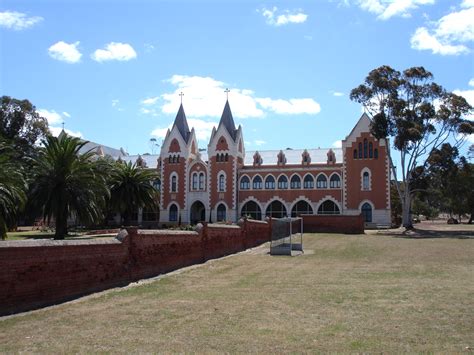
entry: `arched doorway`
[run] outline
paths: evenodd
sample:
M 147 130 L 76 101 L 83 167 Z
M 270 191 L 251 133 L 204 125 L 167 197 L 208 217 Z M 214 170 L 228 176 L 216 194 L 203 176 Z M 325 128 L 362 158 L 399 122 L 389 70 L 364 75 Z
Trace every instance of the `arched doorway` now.
M 303 200 L 300 200 L 294 205 L 291 212 L 291 216 L 293 217 L 297 217 L 298 215 L 305 214 L 313 214 L 313 210 L 309 203 Z
M 244 217 L 250 216 L 252 219 L 257 220 L 261 220 L 262 218 L 262 213 L 260 208 L 258 204 L 254 201 L 249 201 L 243 205 L 241 212 L 241 216 Z
M 226 209 L 225 205 L 221 203 L 221 204 L 218 205 L 217 210 L 217 222 L 226 221 Z
M 372 222 L 372 208 L 370 204 L 366 202 L 366 203 L 363 204 L 361 208 L 361 212 L 364 218 L 364 222 Z
M 325 215 L 330 214 L 340 214 L 340 211 L 338 206 L 331 200 L 325 200 L 319 207 L 317 213 L 317 214 L 321 214 Z
M 190 211 L 190 220 L 191 224 L 196 224 L 202 221 L 205 221 L 205 209 L 204 204 L 200 201 L 195 201 L 192 205 Z
M 286 208 L 283 204 L 283 203 L 277 200 L 275 200 L 267 207 L 266 212 L 266 216 L 267 216 L 275 218 L 282 218 L 287 216 L 287 212 Z

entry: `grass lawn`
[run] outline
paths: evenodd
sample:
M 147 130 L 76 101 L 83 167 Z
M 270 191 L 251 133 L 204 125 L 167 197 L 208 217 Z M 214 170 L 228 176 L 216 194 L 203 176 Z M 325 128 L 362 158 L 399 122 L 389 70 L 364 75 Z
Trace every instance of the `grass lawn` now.
M 410 239 L 380 235 L 349 236 L 320 234 L 305 236 L 305 255 L 294 257 L 274 257 L 267 255 L 268 245 L 178 272 L 138 286 L 112 290 L 63 305 L 0 320 L 0 352 L 48 352 L 52 353 L 91 352 L 300 352 L 464 352 L 466 347 L 474 348 L 474 239 L 442 238 Z
M 49 239 L 54 238 L 54 232 L 45 232 L 38 230 L 31 231 L 9 232 L 8 231 L 6 240 L 21 240 L 42 239 Z M 92 239 L 104 237 L 109 237 L 113 234 L 93 235 L 85 235 L 82 233 L 71 233 L 64 239 Z

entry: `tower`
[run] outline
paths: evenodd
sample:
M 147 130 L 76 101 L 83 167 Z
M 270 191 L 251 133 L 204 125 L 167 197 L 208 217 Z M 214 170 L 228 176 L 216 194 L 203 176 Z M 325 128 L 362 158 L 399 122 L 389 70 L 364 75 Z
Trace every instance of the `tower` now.
M 229 221 L 236 222 L 238 218 L 237 213 L 238 190 L 237 185 L 237 180 L 238 170 L 243 166 L 245 153 L 241 126 L 236 128 L 228 100 L 227 100 L 217 129 L 213 128 L 208 147 L 209 191 L 209 204 L 211 211 L 211 219 L 213 222 L 220 221 Z

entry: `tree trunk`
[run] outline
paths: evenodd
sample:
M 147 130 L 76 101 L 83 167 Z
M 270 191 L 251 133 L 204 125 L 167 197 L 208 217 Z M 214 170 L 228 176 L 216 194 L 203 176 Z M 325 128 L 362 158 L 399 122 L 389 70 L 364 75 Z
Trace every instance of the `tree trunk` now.
M 60 240 L 64 239 L 67 234 L 67 211 L 65 211 L 59 208 L 56 214 L 55 218 L 55 222 L 56 226 L 54 239 Z
M 405 193 L 402 200 L 402 225 L 407 229 L 412 229 L 413 227 L 411 215 L 411 199 L 410 195 Z

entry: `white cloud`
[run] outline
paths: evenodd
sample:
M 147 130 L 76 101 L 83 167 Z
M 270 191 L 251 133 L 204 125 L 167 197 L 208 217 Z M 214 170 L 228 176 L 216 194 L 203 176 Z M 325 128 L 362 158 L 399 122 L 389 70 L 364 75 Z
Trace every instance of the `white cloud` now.
M 377 18 L 381 20 L 387 20 L 393 17 L 398 16 L 406 18 L 411 17 L 411 12 L 417 9 L 421 6 L 426 5 L 431 5 L 435 3 L 435 0 L 393 0 L 389 1 L 383 0 L 352 0 L 351 2 L 357 5 L 362 9 L 373 14 L 377 15 Z M 342 0 L 341 4 L 345 5 L 349 5 L 350 1 L 348 0 Z
M 474 5 L 474 1 L 465 1 L 463 4 L 464 9 L 458 11 L 454 11 L 433 22 L 429 28 L 423 27 L 417 28 L 411 39 L 411 45 L 413 49 L 422 50 L 431 50 L 433 54 L 450 55 L 457 55 L 471 52 L 471 49 L 465 44 L 474 41 Z
M 52 135 L 57 137 L 61 133 L 62 129 L 61 127 L 49 127 Z M 81 132 L 77 131 L 72 131 L 68 129 L 64 129 L 67 134 L 76 137 L 83 138 L 83 136 Z
M 112 107 L 114 107 L 119 106 L 117 105 L 121 102 L 117 99 L 113 99 L 112 102 Z
M 18 30 L 23 30 L 29 28 L 42 21 L 44 19 L 38 16 L 28 17 L 26 14 L 14 11 L 5 11 L 0 13 L 0 26 L 5 28 L 20 31 Z
M 472 90 L 462 90 L 456 89 L 458 90 L 453 90 L 453 93 L 460 96 L 464 97 L 469 104 L 474 107 L 474 89 Z M 474 120 L 474 114 L 471 114 L 467 116 L 468 119 L 473 120 Z
M 306 35 L 305 34 L 304 39 L 307 40 L 311 41 L 313 38 L 311 35 Z
M 255 140 L 254 142 L 256 146 L 261 146 L 267 143 L 265 142 L 267 141 L 261 140 Z
M 474 78 L 473 78 L 469 81 L 468 85 L 470 86 L 474 86 Z
M 98 62 L 101 62 L 113 60 L 124 61 L 128 61 L 137 57 L 137 55 L 135 51 L 131 45 L 125 43 L 111 42 L 105 46 L 105 49 L 97 49 L 91 56 L 92 59 Z
M 472 7 L 474 7 L 474 0 L 463 0 L 462 5 L 461 3 L 461 7 L 467 8 Z
M 223 105 L 215 104 L 220 102 L 224 103 L 225 95 L 224 91 L 226 87 L 225 83 L 209 77 L 175 75 L 168 81 L 177 88 L 171 93 L 165 93 L 161 97 L 165 102 L 162 107 L 162 113 L 175 114 L 180 103 L 180 93 L 184 92 L 183 102 L 188 113 L 193 117 L 213 117 L 220 118 L 223 109 Z M 253 90 L 233 88 L 230 93 L 231 108 L 234 115 L 240 118 L 256 118 L 263 117 L 268 112 L 273 112 L 277 114 L 316 114 L 320 112 L 320 106 L 316 101 L 311 98 L 295 98 L 287 100 L 283 99 L 262 98 L 256 97 Z
M 256 100 L 263 108 L 274 112 L 278 114 L 316 114 L 320 112 L 320 105 L 311 98 L 296 99 L 282 100 L 284 99 L 257 98 Z
M 344 96 L 344 93 L 335 91 L 334 93 L 333 91 L 333 96 L 339 97 Z
M 342 148 L 342 140 L 339 140 L 335 141 L 332 145 L 332 147 L 337 148 Z
M 67 112 L 62 112 L 62 113 L 65 117 L 69 118 L 72 116 Z
M 154 45 L 149 43 L 145 43 L 144 45 L 145 51 L 146 53 L 150 53 L 154 51 L 155 47 Z
M 80 43 L 79 41 L 69 44 L 63 41 L 60 41 L 49 47 L 48 52 L 50 56 L 54 59 L 65 62 L 70 63 L 76 63 L 80 61 L 82 55 L 77 48 Z
M 155 96 L 157 97 L 152 97 L 144 99 L 141 102 L 141 104 L 146 105 L 153 105 L 159 100 L 159 96 Z
M 43 117 L 47 119 L 49 125 L 61 124 L 64 120 L 60 113 L 57 113 L 55 110 L 39 109 L 37 111 L 41 117 Z
M 304 13 L 301 9 L 292 11 L 288 10 L 279 11 L 277 7 L 274 7 L 270 9 L 264 8 L 261 10 L 256 10 L 262 13 L 262 16 L 266 18 L 266 23 L 273 26 L 279 26 L 286 25 L 292 23 L 303 23 L 308 19 L 308 15 Z

